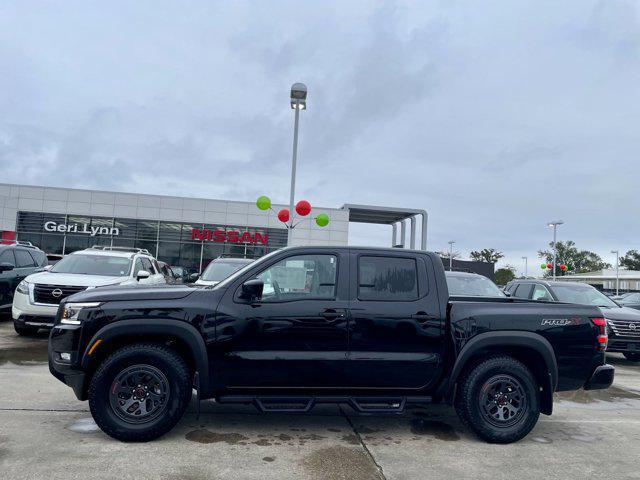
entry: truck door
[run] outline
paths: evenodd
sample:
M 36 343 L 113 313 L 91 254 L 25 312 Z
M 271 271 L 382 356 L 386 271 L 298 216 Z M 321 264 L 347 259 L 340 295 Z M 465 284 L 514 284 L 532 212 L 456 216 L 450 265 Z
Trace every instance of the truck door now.
M 294 389 L 298 392 L 307 389 L 345 387 L 347 383 L 345 363 L 347 354 L 348 256 L 346 251 L 321 249 L 317 251 L 310 249 L 303 252 L 285 252 L 264 265 L 262 269 L 253 271 L 230 287 L 219 304 L 216 316 L 216 347 L 211 358 L 212 370 L 225 386 L 236 390 L 281 387 Z M 252 278 L 260 278 L 264 283 L 262 299 L 250 302 L 239 298 L 242 283 Z
M 444 351 L 443 322 L 444 313 L 440 312 L 433 267 L 429 256 L 404 252 L 372 252 L 351 250 L 351 271 L 349 373 L 351 387 L 361 389 L 419 389 L 429 387 L 437 378 L 440 373 Z

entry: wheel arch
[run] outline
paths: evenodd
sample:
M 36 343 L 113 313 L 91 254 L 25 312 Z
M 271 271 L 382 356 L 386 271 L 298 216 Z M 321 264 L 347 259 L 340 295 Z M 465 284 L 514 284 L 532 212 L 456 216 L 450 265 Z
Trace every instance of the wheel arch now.
M 449 403 L 454 404 L 458 383 L 462 374 L 467 370 L 492 354 L 506 354 L 522 362 L 532 371 L 541 389 L 541 412 L 548 415 L 552 414 L 553 396 L 558 380 L 558 369 L 555 354 L 551 345 L 545 338 L 538 334 L 530 332 L 512 331 L 485 332 L 474 337 L 463 347 L 454 364 L 448 381 L 441 388 L 440 393 Z
M 185 360 L 194 373 L 198 373 L 198 387 L 201 397 L 206 398 L 210 388 L 208 357 L 205 343 L 201 335 L 196 328 L 187 323 L 174 320 L 154 319 L 129 319 L 112 323 L 101 328 L 88 342 L 80 362 L 81 369 L 88 374 L 85 384 L 85 391 L 90 378 L 104 358 L 117 349 L 128 344 L 139 342 L 155 342 L 167 344 L 177 351 Z

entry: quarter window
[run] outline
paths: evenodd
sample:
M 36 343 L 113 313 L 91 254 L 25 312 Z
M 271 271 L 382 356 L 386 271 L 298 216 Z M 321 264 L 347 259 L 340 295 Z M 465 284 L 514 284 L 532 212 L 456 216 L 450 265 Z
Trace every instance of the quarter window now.
M 358 296 L 359 300 L 400 301 L 412 301 L 418 298 L 418 290 L 417 269 L 415 259 L 392 257 L 363 256 L 359 258 L 358 273 Z
M 335 255 L 322 255 L 301 255 L 289 257 L 269 267 L 256 277 L 264 282 L 262 300 L 274 302 L 281 301 L 319 299 L 335 299 L 337 268 L 337 259 Z
M 536 284 L 534 289 L 532 298 L 535 300 L 552 301 L 553 301 L 553 299 L 547 289 L 542 285 Z

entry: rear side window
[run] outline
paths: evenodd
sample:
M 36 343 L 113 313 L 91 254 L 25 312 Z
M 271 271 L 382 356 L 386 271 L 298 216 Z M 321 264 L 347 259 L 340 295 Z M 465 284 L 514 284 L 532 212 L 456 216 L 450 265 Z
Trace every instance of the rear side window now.
M 34 267 L 35 263 L 33 259 L 27 251 L 16 249 L 14 252 L 16 259 L 16 267 L 19 268 L 30 267 Z
M 27 253 L 29 253 L 34 260 L 34 261 L 37 266 L 45 266 L 47 263 L 47 259 L 44 253 L 44 252 L 37 250 L 31 250 Z
M 519 285 L 518 285 L 513 294 L 514 297 L 525 299 L 528 299 L 531 291 L 532 285 L 530 284 L 521 284 Z
M 14 255 L 12 250 L 6 250 L 1 253 L 0 254 L 0 263 L 5 263 L 13 265 L 15 268 L 16 264 L 14 256 Z
M 417 268 L 415 259 L 394 257 L 360 256 L 358 266 L 358 296 L 360 300 L 383 301 L 412 301 L 418 298 L 418 287 Z
M 553 299 L 547 289 L 542 285 L 536 284 L 534 290 L 532 299 L 536 300 L 547 301 L 553 301 Z

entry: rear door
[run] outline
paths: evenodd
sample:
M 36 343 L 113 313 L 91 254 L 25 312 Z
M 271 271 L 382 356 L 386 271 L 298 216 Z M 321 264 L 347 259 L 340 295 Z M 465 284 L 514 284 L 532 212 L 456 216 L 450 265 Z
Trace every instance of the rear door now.
M 350 384 L 353 388 L 377 390 L 384 389 L 418 389 L 430 387 L 437 378 L 441 370 L 444 351 L 444 326 L 437 296 L 435 273 L 429 256 L 412 254 L 405 252 L 380 252 L 352 249 L 351 254 L 349 366 Z

